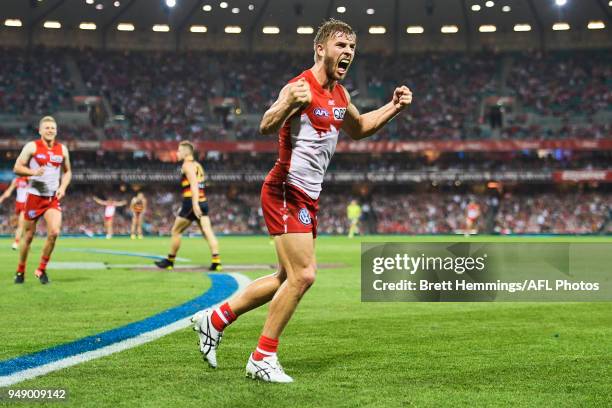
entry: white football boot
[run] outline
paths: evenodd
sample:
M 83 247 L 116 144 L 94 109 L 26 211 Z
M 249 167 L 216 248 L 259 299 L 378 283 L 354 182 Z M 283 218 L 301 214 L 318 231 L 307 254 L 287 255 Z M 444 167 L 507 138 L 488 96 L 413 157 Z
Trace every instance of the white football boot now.
M 214 310 L 208 309 L 205 310 L 201 311 L 192 316 L 191 321 L 194 325 L 193 329 L 198 333 L 199 341 L 199 348 L 205 361 L 213 368 L 217 368 L 217 362 L 216 351 L 224 333 L 216 330 L 211 321 L 211 315 Z
M 255 379 L 259 379 L 266 382 L 279 383 L 292 383 L 293 379 L 285 373 L 276 355 L 264 357 L 263 359 L 258 361 L 253 359 L 253 355 L 251 353 L 246 368 L 246 376 Z

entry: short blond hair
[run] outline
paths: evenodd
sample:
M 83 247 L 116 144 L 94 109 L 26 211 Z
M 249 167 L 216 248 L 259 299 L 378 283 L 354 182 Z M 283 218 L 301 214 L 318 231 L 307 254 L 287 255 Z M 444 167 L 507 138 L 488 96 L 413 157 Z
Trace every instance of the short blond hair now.
M 314 58 L 316 63 L 317 57 L 316 48 L 318 44 L 325 44 L 331 37 L 337 33 L 343 33 L 349 36 L 354 36 L 356 40 L 356 34 L 350 25 L 340 20 L 332 18 L 323 22 L 319 27 L 315 36 L 313 45 L 314 51 Z
M 182 141 L 179 143 L 179 147 L 183 146 L 188 148 L 190 150 L 191 154 L 194 154 L 195 150 L 195 148 L 192 142 L 188 141 Z
M 52 122 L 56 124 L 57 126 L 57 123 L 53 116 L 45 116 L 44 117 L 40 119 L 39 123 L 39 127 L 45 122 Z

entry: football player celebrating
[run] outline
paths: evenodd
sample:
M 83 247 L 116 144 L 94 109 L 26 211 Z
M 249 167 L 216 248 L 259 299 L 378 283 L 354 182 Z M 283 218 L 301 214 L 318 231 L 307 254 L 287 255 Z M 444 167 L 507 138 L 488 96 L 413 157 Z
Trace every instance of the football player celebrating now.
M 380 108 L 362 115 L 352 103 L 349 93 L 339 82 L 345 78 L 355 55 L 356 34 L 348 24 L 334 19 L 324 22 L 316 34 L 314 42 L 314 65 L 294 78 L 281 90 L 277 100 L 264 114 L 260 126 L 261 134 L 278 134 L 279 155 L 275 165 L 266 178 L 261 193 L 261 203 L 268 232 L 273 236 L 279 264 L 277 272 L 254 281 L 242 292 L 217 308 L 197 313 L 193 318 L 194 328 L 198 333 L 201 351 L 211 366 L 217 366 L 216 349 L 224 329 L 242 314 L 270 302 L 268 314 L 259 341 L 248 359 L 246 370 L 248 376 L 268 382 L 288 383 L 294 381 L 282 368 L 276 354 L 280 337 L 301 299 L 314 282 L 316 274 L 315 244 L 319 198 L 326 169 L 335 150 L 340 130 L 344 129 L 352 139 L 357 140 L 373 135 L 412 102 L 412 93 L 406 86 L 395 88 L 390 101 Z

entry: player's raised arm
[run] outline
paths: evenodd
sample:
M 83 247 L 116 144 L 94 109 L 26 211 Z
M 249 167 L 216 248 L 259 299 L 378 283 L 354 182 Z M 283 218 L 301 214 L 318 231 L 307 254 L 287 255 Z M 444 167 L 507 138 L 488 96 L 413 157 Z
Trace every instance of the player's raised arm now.
M 25 145 L 17 159 L 13 169 L 15 173 L 20 176 L 40 176 L 44 174 L 44 167 L 40 167 L 37 169 L 30 169 L 28 164 L 31 158 L 34 154 L 36 150 L 35 142 L 30 142 Z
M 97 204 L 105 206 L 107 205 L 107 201 L 102 200 L 96 196 L 93 196 L 93 199 Z
M 342 127 L 349 135 L 354 140 L 359 140 L 371 136 L 383 127 L 412 102 L 412 92 L 406 86 L 402 86 L 395 89 L 392 100 L 378 109 L 361 115 L 352 103 L 349 103 Z M 349 100 L 351 96 L 345 91 Z
M 185 161 L 182 166 L 183 172 L 189 182 L 191 191 L 193 211 L 197 218 L 200 218 L 202 215 L 202 211 L 199 204 L 199 193 L 198 182 L 196 172 L 196 168 L 195 164 L 191 161 Z
M 9 186 L 0 197 L 0 203 L 1 203 L 13 193 L 17 186 L 17 179 L 13 179 L 10 184 Z
M 62 165 L 63 174 L 62 176 L 60 185 L 56 193 L 56 197 L 61 200 L 65 196 L 66 190 L 71 181 L 72 173 L 71 168 L 71 164 L 68 149 L 64 146 L 62 146 L 64 158 Z
M 286 120 L 300 110 L 304 106 L 308 105 L 312 99 L 310 87 L 305 79 L 301 78 L 300 80 L 286 85 L 282 89 L 277 100 L 273 104 L 264 114 L 260 126 L 260 133 L 264 135 L 275 133 L 280 129 Z

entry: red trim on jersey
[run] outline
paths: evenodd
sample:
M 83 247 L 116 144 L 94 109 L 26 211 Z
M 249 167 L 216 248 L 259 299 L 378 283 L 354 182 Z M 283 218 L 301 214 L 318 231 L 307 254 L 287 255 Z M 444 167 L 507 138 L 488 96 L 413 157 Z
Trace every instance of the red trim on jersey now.
M 62 144 L 55 142 L 53 146 L 50 149 L 47 145 L 42 139 L 34 141 L 36 148 L 33 157 L 36 162 L 41 166 L 45 166 L 49 163 L 53 166 L 58 167 L 62 165 L 64 157 L 63 156 L 63 151 Z
M 328 106 L 328 100 L 333 100 L 339 102 L 337 108 L 347 108 L 349 102 L 343 86 L 337 82 L 331 91 L 325 90 L 315 77 L 311 70 L 309 69 L 290 80 L 287 84 L 296 82 L 302 78 L 306 80 L 311 87 L 312 92 L 312 102 L 307 106 L 302 109 L 286 120 L 279 132 L 278 158 L 274 166 L 265 179 L 266 182 L 277 183 L 285 182 L 290 169 L 292 152 L 291 125 L 294 120 L 300 120 L 301 114 L 306 114 L 310 120 L 312 127 L 318 132 L 330 132 L 332 124 L 339 128 L 342 124 L 343 119 L 336 119 L 333 114 L 335 106 Z M 330 117 L 324 118 L 320 117 L 314 112 L 322 107 Z

